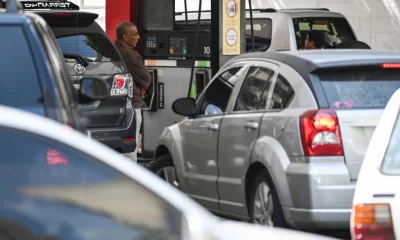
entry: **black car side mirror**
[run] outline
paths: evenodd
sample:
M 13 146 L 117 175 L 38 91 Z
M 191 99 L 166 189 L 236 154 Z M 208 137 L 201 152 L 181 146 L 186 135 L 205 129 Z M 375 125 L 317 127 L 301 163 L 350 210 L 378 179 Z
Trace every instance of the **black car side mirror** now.
M 108 98 L 108 88 L 106 83 L 104 80 L 97 78 L 93 78 L 85 77 L 87 78 L 82 78 L 80 83 L 79 98 L 80 102 L 84 102 L 96 100 L 104 100 Z
M 180 98 L 176 100 L 175 100 L 172 105 L 172 110 L 177 114 L 184 116 L 193 116 L 195 113 L 195 100 L 192 98 Z

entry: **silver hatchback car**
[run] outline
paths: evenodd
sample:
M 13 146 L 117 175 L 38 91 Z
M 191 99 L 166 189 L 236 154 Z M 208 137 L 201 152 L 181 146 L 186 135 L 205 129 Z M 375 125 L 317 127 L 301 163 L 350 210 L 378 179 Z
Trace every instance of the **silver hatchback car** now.
M 348 229 L 354 191 L 363 157 L 376 125 L 388 100 L 394 91 L 400 87 L 400 53 L 368 50 L 311 50 L 307 51 L 250 53 L 233 58 L 223 66 L 196 101 L 189 98 L 177 99 L 173 105 L 174 112 L 188 117 L 182 121 L 164 129 L 159 139 L 154 162 L 151 168 L 158 175 L 177 187 L 211 211 L 218 215 L 245 220 L 260 224 L 303 229 Z

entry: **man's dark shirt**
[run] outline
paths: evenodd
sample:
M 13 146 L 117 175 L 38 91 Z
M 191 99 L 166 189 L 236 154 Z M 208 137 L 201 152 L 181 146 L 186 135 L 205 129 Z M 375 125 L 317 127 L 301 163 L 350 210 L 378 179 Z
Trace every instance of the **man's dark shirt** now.
M 135 109 L 141 108 L 143 100 L 142 95 L 142 89 L 149 88 L 151 83 L 151 79 L 147 68 L 144 66 L 142 58 L 135 49 L 129 46 L 122 40 L 117 39 L 115 42 L 116 47 L 120 53 L 129 73 L 132 75 L 134 84 L 133 95 L 132 102 Z

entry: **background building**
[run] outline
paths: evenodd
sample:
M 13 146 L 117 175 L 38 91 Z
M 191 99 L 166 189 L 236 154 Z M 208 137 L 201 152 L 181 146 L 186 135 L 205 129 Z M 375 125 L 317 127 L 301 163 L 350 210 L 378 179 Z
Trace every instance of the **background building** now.
M 392 50 L 400 50 L 400 41 L 397 40 L 400 35 L 400 0 L 252 0 L 253 8 L 267 8 L 269 7 L 278 9 L 285 8 L 328 8 L 332 11 L 336 11 L 345 15 L 349 20 L 361 41 L 368 43 L 374 49 L 383 50 L 387 49 Z M 83 10 L 98 13 L 100 16 L 98 20 L 99 24 L 105 29 L 105 0 L 71 0 L 81 6 Z M 188 0 L 188 9 L 193 10 L 198 9 L 198 0 Z M 209 9 L 211 0 L 203 0 L 204 9 Z M 178 4 L 178 2 L 183 2 L 183 0 L 176 0 L 178 5 L 183 6 L 183 4 Z M 184 9 L 176 9 L 180 11 Z

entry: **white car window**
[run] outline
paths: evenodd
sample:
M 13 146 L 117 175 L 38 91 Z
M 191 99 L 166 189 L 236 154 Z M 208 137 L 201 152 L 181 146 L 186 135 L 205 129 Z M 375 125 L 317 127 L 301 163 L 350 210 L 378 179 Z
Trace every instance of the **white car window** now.
M 392 175 L 399 175 L 400 173 L 400 120 L 398 115 L 397 121 L 394 126 L 390 140 L 382 163 L 381 169 L 382 173 Z
M 78 240 L 103 240 L 116 239 L 120 240 L 165 239 L 181 239 L 182 224 L 186 223 L 182 213 L 144 187 L 120 172 L 86 154 L 60 143 L 32 134 L 16 130 L 0 128 L 0 229 L 5 231 L 14 236 L 14 226 L 25 231 L 31 236 L 23 239 L 37 239 L 46 237 L 63 240 L 71 239 Z

